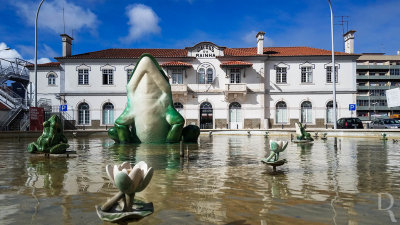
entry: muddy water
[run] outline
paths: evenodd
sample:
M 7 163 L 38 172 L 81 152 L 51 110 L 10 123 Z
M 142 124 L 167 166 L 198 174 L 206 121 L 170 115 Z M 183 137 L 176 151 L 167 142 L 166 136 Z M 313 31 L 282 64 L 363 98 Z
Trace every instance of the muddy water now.
M 138 199 L 154 203 L 155 211 L 152 215 L 140 221 L 140 224 L 347 224 L 392 224 L 388 210 L 379 210 L 378 204 L 381 199 L 381 209 L 389 208 L 392 195 L 394 204 L 391 208 L 396 220 L 400 222 L 400 149 L 398 144 L 391 141 L 385 143 L 376 139 L 339 139 L 337 148 L 334 148 L 333 139 L 315 141 L 312 145 L 303 145 L 291 143 L 281 157 L 289 161 L 274 174 L 270 168 L 260 163 L 260 159 L 269 154 L 268 140 L 261 136 L 217 136 L 201 136 L 198 144 L 184 145 L 189 152 L 182 160 L 179 156 L 179 144 L 169 145 L 139 145 L 115 146 L 109 138 L 70 139 L 71 150 L 77 150 L 77 156 L 70 158 L 44 158 L 30 155 L 25 150 L 27 144 L 33 140 L 0 141 L 0 224 L 104 224 L 96 215 L 95 206 L 103 203 L 117 191 L 110 182 L 105 171 L 105 165 L 128 161 L 134 163 L 144 160 L 155 169 L 154 177 L 146 190 L 136 195 Z

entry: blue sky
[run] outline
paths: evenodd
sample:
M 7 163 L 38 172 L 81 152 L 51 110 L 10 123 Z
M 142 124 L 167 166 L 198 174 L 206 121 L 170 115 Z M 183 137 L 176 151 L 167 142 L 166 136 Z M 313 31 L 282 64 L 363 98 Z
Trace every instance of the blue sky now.
M 220 46 L 233 47 L 256 47 L 255 35 L 259 31 L 267 32 L 264 46 L 307 46 L 326 49 L 330 49 L 330 12 L 327 0 L 251 0 L 243 1 L 233 0 L 227 1 L 219 0 L 145 0 L 141 1 L 123 0 L 45 0 L 39 15 L 38 44 L 38 58 L 41 58 L 40 63 L 61 55 L 61 39 L 59 35 L 64 32 L 64 28 L 62 12 L 64 7 L 66 33 L 74 37 L 73 54 L 77 54 L 109 48 L 181 48 L 192 46 L 201 41 L 211 41 Z M 355 53 L 380 52 L 394 55 L 400 48 L 400 0 L 332 0 L 335 16 L 349 16 L 348 28 L 356 30 L 355 39 Z M 0 50 L 9 47 L 12 51 L 0 51 L 0 57 L 9 58 L 17 56 L 26 59 L 34 59 L 34 18 L 40 0 L 0 0 Z M 343 51 L 342 26 L 335 26 L 335 51 Z M 340 18 L 335 18 L 337 24 Z

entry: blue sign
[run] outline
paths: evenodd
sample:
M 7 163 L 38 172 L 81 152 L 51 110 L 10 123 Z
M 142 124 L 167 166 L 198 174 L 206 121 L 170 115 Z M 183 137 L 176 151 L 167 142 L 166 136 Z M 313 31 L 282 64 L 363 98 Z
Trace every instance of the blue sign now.
M 356 104 L 349 104 L 349 111 L 355 111 L 356 109 Z
M 67 111 L 67 105 L 60 105 L 60 111 Z

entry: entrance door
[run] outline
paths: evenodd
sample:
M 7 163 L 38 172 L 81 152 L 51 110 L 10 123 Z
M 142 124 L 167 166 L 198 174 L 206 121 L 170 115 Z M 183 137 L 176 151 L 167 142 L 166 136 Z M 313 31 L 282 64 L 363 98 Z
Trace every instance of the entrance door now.
M 203 129 L 213 129 L 213 111 L 212 106 L 209 102 L 205 102 L 200 105 L 200 128 Z
M 241 106 L 239 103 L 235 102 L 234 102 L 230 104 L 229 109 L 229 121 L 230 129 L 242 129 L 242 121 L 241 110 Z

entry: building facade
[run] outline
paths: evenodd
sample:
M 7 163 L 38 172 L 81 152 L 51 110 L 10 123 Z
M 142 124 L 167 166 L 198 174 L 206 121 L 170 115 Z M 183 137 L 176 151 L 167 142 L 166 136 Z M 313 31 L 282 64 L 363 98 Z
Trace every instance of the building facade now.
M 67 105 L 67 119 L 75 122 L 77 128 L 107 129 L 123 111 L 126 105 L 126 85 L 138 59 L 144 52 L 154 56 L 169 78 L 175 107 L 183 116 L 188 124 L 195 124 L 204 129 L 262 129 L 278 127 L 294 127 L 295 122 L 300 121 L 311 127 L 331 127 L 333 122 L 332 70 L 331 51 L 307 47 L 263 47 L 264 32 L 258 32 L 257 37 L 257 47 L 249 48 L 228 48 L 206 41 L 183 49 L 110 49 L 74 55 L 70 55 L 71 39 L 68 35 L 63 35 L 63 57 L 56 57 L 58 62 L 38 65 L 38 105 L 57 112 L 59 105 Z M 356 60 L 359 55 L 349 53 L 335 52 L 335 62 L 337 85 L 337 118 L 351 116 L 348 105 L 356 102 Z M 31 68 L 31 82 L 34 83 L 33 68 Z
M 364 121 L 369 121 L 377 117 L 386 116 L 390 116 L 394 114 L 400 114 L 400 107 L 389 108 L 387 104 L 386 94 L 386 90 L 400 87 L 400 53 L 397 55 L 386 55 L 378 53 L 365 53 L 360 56 L 357 61 L 357 89 L 358 93 L 357 100 L 357 116 Z

